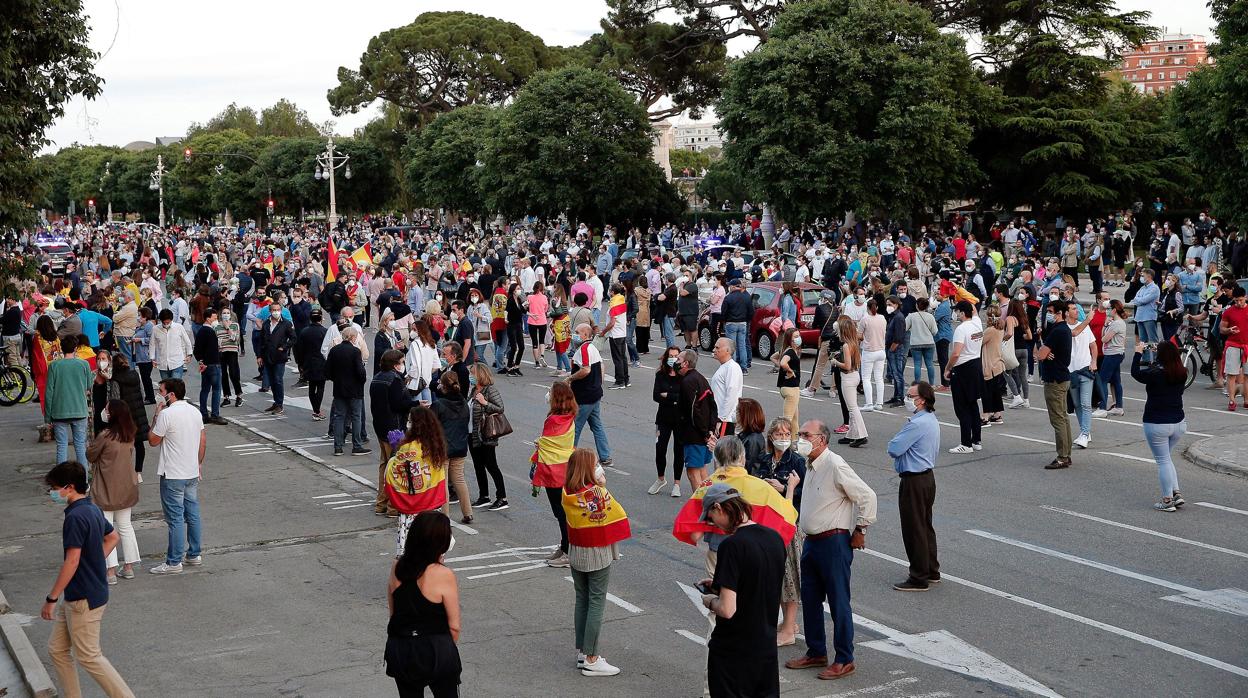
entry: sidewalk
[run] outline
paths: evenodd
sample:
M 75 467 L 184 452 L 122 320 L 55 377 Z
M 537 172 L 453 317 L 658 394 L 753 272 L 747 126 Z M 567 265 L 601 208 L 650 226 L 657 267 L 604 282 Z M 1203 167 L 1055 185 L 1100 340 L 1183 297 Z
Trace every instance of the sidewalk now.
M 1186 456 L 1197 465 L 1211 470 L 1241 477 L 1248 477 L 1248 434 L 1235 434 L 1235 435 L 1205 438 L 1192 444 L 1186 451 Z

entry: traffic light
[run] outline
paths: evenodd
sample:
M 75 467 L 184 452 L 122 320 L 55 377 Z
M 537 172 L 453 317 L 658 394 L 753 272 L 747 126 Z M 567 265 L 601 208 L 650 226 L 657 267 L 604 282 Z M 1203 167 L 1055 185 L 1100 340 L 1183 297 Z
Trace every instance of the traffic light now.
M 267 213 L 271 215 L 274 213 L 275 207 L 275 202 L 271 198 L 267 200 Z
M 184 161 L 187 163 L 191 162 L 192 156 L 192 148 L 188 147 L 184 149 Z
M 95 206 L 95 200 L 93 199 L 89 199 L 87 203 L 89 208 L 94 208 Z

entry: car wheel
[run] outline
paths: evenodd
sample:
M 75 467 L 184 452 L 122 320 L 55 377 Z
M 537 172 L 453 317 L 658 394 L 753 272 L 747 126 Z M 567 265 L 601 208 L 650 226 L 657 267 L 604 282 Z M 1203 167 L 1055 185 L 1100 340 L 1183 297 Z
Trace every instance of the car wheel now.
M 703 324 L 699 330 L 699 343 L 702 351 L 708 352 L 713 351 L 715 338 L 709 325 Z
M 773 340 L 767 331 L 762 331 L 758 336 L 755 344 L 756 354 L 759 358 L 766 359 L 771 357 L 773 346 Z

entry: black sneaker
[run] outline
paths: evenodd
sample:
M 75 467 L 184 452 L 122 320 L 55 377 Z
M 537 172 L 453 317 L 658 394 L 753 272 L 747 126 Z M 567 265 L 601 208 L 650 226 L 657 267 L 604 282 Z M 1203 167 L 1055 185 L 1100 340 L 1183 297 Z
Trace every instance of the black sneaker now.
M 343 456 L 344 454 L 344 450 L 340 449 L 335 449 L 333 455 L 336 456 Z
M 864 437 L 864 438 L 853 440 L 849 445 L 850 447 L 855 448 L 860 448 L 868 444 L 868 439 Z
M 929 588 L 928 584 L 919 583 L 908 579 L 907 580 L 893 585 L 894 590 L 909 592 L 923 592 L 928 590 Z
M 372 453 L 372 450 L 367 448 L 353 448 L 351 453 L 354 455 L 366 455 Z
M 482 508 L 487 506 L 491 504 L 491 499 L 487 496 L 483 496 L 473 501 L 471 506 L 474 508 Z
M 509 505 L 506 499 L 497 499 L 489 506 L 488 511 L 499 511 L 504 510 L 509 508 Z
M 243 405 L 243 400 L 242 396 L 238 396 L 235 398 L 234 405 L 235 407 L 239 407 Z
M 448 504 L 454 505 L 459 503 L 459 498 L 454 494 L 448 496 Z
M 613 459 L 607 458 L 600 461 L 600 465 L 604 467 L 610 467 L 613 463 Z

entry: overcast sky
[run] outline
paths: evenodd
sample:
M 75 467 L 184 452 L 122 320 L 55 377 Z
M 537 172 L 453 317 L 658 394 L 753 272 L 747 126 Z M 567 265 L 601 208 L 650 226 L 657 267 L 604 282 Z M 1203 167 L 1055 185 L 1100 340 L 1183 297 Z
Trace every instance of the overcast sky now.
M 75 100 L 66 105 L 65 116 L 49 130 L 53 150 L 76 143 L 114 145 L 184 134 L 191 121 L 206 121 L 233 101 L 259 110 L 283 97 L 292 100 L 319 124 L 331 118 L 325 93 L 337 84 L 336 72 L 339 65 L 355 69 L 369 39 L 384 30 L 411 22 L 422 11 L 454 9 L 475 12 L 515 22 L 553 45 L 576 45 L 598 30 L 598 22 L 607 13 L 604 0 L 479 0 L 395 2 L 391 0 L 353 0 L 347 3 L 318 0 L 217 0 L 212 3 L 188 3 L 151 0 L 84 0 L 92 31 L 91 46 L 102 54 L 97 73 L 106 80 L 101 94 L 95 101 Z M 1212 21 L 1203 0 L 1119 0 L 1120 8 L 1152 11 L 1153 23 L 1173 31 L 1210 34 Z M 347 135 L 373 117 L 376 107 L 335 119 L 335 132 Z

